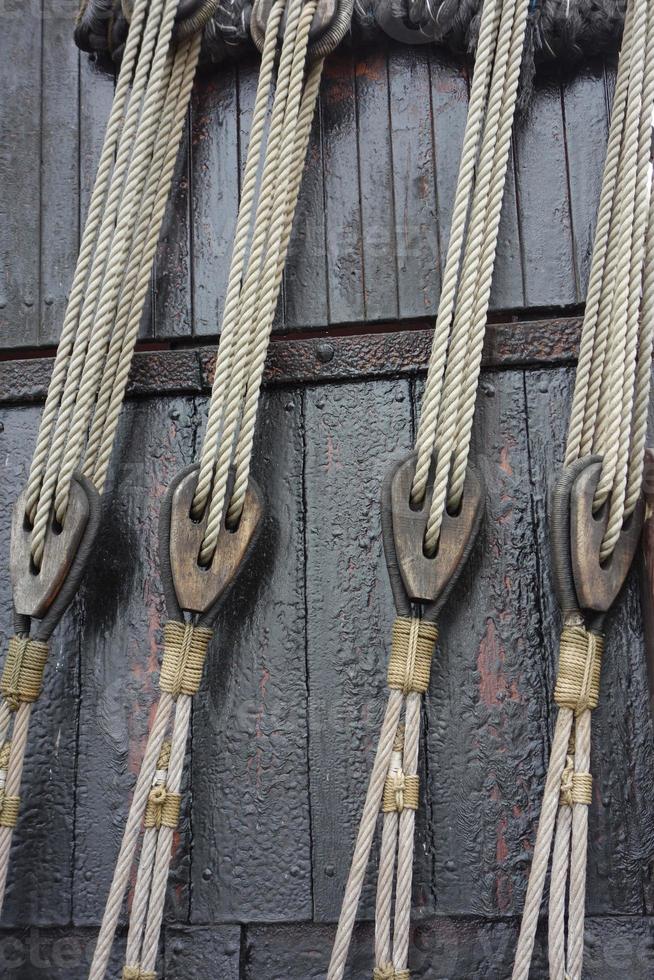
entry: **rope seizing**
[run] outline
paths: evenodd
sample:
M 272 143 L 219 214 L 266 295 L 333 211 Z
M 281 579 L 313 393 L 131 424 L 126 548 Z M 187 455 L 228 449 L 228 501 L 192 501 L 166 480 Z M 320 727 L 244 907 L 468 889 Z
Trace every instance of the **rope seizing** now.
M 343 980 L 358 904 L 381 808 L 383 814 L 380 858 L 377 885 L 374 980 L 409 980 L 409 944 L 415 820 L 419 797 L 418 763 L 423 695 L 428 689 L 431 663 L 437 640 L 436 617 L 472 546 L 483 508 L 483 487 L 468 462 L 472 423 L 499 226 L 528 13 L 528 0 L 486 0 L 483 6 L 477 54 L 445 268 L 426 387 L 414 456 L 398 466 L 387 482 L 382 510 L 386 556 L 398 613 L 395 621 L 388 677 L 389 698 L 364 807 L 326 980 Z

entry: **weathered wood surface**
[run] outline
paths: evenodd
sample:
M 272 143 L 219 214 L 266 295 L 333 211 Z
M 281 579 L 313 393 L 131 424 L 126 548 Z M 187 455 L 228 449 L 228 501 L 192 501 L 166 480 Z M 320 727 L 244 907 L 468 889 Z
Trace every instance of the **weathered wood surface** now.
M 194 707 L 183 817 L 168 897 L 160 973 L 163 980 L 324 980 L 331 940 L 384 702 L 384 678 L 393 610 L 380 541 L 379 492 L 388 465 L 409 448 L 414 435 L 447 236 L 466 109 L 468 80 L 460 65 L 425 49 L 388 48 L 356 56 L 344 50 L 328 67 L 313 136 L 266 381 L 254 470 L 268 502 L 258 558 L 245 573 L 221 615 L 205 685 Z M 551 703 L 559 617 L 552 589 L 547 526 L 548 489 L 561 463 L 579 325 L 578 310 L 587 277 L 611 91 L 611 73 L 590 69 L 570 82 L 546 79 L 516 137 L 501 229 L 494 309 L 523 311 L 517 320 L 496 313 L 487 341 L 473 449 L 487 484 L 487 511 L 479 542 L 445 614 L 425 712 L 421 764 L 425 806 L 419 811 L 411 975 L 424 980 L 505 979 L 510 972 L 554 720 Z M 191 128 L 157 261 L 142 338 L 169 343 L 196 338 L 197 344 L 139 354 L 120 428 L 94 567 L 54 640 L 44 697 L 36 709 L 8 901 L 0 927 L 0 976 L 5 980 L 84 980 L 156 692 L 164 615 L 156 542 L 159 505 L 172 476 L 194 458 L 204 425 L 217 329 L 255 86 L 255 66 L 241 64 L 201 78 L 190 111 Z M 41 21 L 39 0 L 0 35 L 0 325 L 0 347 L 38 349 L 55 344 L 113 82 L 69 45 L 71 9 L 60 7 Z M 654 971 L 654 735 L 649 709 L 638 591 L 633 575 L 610 623 L 601 705 L 595 714 L 586 973 L 590 980 L 647 980 Z M 11 505 L 25 481 L 51 362 L 41 357 L 0 364 L 0 554 L 8 557 Z M 372 881 L 368 878 L 349 980 L 370 978 Z M 0 573 L 0 645 L 11 631 L 7 561 Z M 545 980 L 547 968 L 541 936 L 533 976 Z M 322 329 L 345 322 L 354 325 L 325 339 Z M 538 314 L 543 307 L 564 307 L 556 321 Z
M 248 571 L 224 612 L 210 663 L 210 675 L 195 706 L 188 791 L 194 810 L 185 812 L 166 909 L 171 928 L 163 952 L 163 976 L 304 980 L 322 979 L 383 704 L 385 666 L 393 611 L 380 542 L 378 486 L 390 462 L 410 446 L 423 381 L 372 378 L 272 390 L 265 394 L 257 451 L 256 477 L 265 488 L 269 507 L 258 560 Z M 552 595 L 546 522 L 548 488 L 561 460 L 572 378 L 570 369 L 510 369 L 484 373 L 475 428 L 475 455 L 487 482 L 487 516 L 469 568 L 447 609 L 426 708 L 421 768 L 427 795 L 419 820 L 415 886 L 415 975 L 422 978 L 506 977 L 524 894 L 553 721 L 551 702 L 559 616 Z M 97 927 L 155 692 L 163 615 L 156 550 L 156 519 L 163 490 L 178 468 L 190 460 L 204 421 L 206 395 L 146 397 L 127 403 L 95 567 L 56 641 L 45 700 L 37 708 L 27 781 L 28 801 L 17 833 L 16 870 L 0 940 L 11 953 L 27 925 L 45 943 L 65 939 L 72 948 Z M 593 721 L 596 795 L 591 814 L 588 977 L 608 978 L 626 955 L 634 980 L 645 980 L 654 970 L 654 748 L 636 585 L 632 581 L 610 624 L 603 699 Z M 10 501 L 25 477 L 39 409 L 14 405 L 2 410 L 2 546 L 6 551 Z M 370 927 L 365 927 L 355 946 L 352 978 L 369 976 Z M 40 978 L 28 947 L 26 966 L 7 968 L 7 977 Z M 85 964 L 72 962 L 67 977 L 83 980 Z M 3 642 L 10 631 L 6 600 L 0 622 Z M 546 977 L 542 948 L 534 976 Z M 362 916 L 372 913 L 369 880 Z
M 276 328 L 281 333 L 334 324 L 403 320 L 434 314 L 445 255 L 468 96 L 467 69 L 461 62 L 423 47 L 382 46 L 371 52 L 339 52 L 327 63 Z M 48 346 L 56 341 L 72 276 L 81 222 L 86 210 L 114 80 L 71 43 L 74 4 L 52 4 L 40 19 L 41 0 L 32 0 L 23 13 L 11 15 L 0 45 L 0 349 Z M 574 307 L 583 301 L 606 137 L 609 74 L 598 64 L 566 84 L 553 75 L 540 81 L 530 113 L 518 123 L 505 200 L 492 302 L 495 309 Z M 181 153 L 153 279 L 154 286 L 141 336 L 166 340 L 214 335 L 218 332 L 256 81 L 255 61 L 208 72 L 198 79 L 191 106 L 189 135 Z

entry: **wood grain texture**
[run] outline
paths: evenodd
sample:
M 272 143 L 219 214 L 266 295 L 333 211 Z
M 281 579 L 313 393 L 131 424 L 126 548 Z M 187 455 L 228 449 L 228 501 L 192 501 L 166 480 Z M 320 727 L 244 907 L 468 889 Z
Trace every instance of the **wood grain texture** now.
M 42 28 L 40 0 L 33 0 L 24 11 L 16 6 L 5 12 L 0 40 L 0 62 L 3 66 L 1 79 L 3 96 L 0 102 L 0 185 L 3 189 L 0 201 L 0 336 L 5 346 L 32 346 L 37 344 L 41 286 L 39 260 L 40 256 L 41 134 L 41 73 Z
M 4 980 L 82 980 L 86 980 L 91 963 L 97 934 L 92 930 L 76 929 L 56 929 L 22 928 L 0 933 L 0 970 Z M 109 976 L 120 976 L 124 962 L 124 937 L 119 937 L 109 963 Z
M 165 980 L 241 980 L 241 927 L 237 925 L 207 928 L 201 927 L 185 927 L 169 928 L 166 933 L 165 942 Z
M 203 695 L 195 703 L 193 726 L 193 786 L 192 921 L 279 921 L 305 919 L 311 916 L 311 869 L 307 743 L 307 688 L 305 651 L 304 542 L 302 490 L 303 444 L 302 393 L 284 390 L 263 396 L 254 476 L 265 491 L 264 517 L 255 560 L 243 570 L 217 622 Z
M 433 664 L 431 689 L 427 697 L 425 748 L 428 765 L 429 849 L 423 860 L 431 862 L 431 874 L 439 910 L 446 914 L 478 914 L 491 918 L 520 912 L 525 882 L 519 872 L 521 814 L 516 806 L 516 769 L 523 758 L 542 775 L 542 750 L 524 727 L 525 695 L 520 683 L 523 672 L 538 671 L 538 663 L 530 663 L 529 652 L 537 640 L 538 620 L 536 605 L 527 598 L 534 595 L 537 568 L 531 517 L 526 420 L 522 372 L 482 375 L 473 438 L 472 456 L 486 483 L 486 510 L 475 549 L 442 615 L 439 647 Z M 541 710 L 539 693 L 527 710 Z
M 514 919 L 499 921 L 438 916 L 413 926 L 409 962 L 412 978 L 424 980 L 501 980 L 510 975 L 519 923 Z M 334 933 L 332 927 L 300 925 L 275 927 L 255 927 L 247 930 L 244 980 L 324 980 Z M 593 980 L 614 980 L 616 973 L 623 971 L 634 980 L 647 980 L 654 965 L 654 919 L 624 916 L 608 919 L 591 917 L 587 921 L 587 951 L 585 969 Z M 372 927 L 367 924 L 356 928 L 347 974 L 348 980 L 369 980 L 371 972 Z M 540 980 L 549 974 L 542 930 L 536 944 L 531 976 Z
M 79 240 L 79 98 L 80 55 L 70 43 L 74 22 L 74 10 L 70 7 L 55 5 L 43 19 L 41 100 L 42 121 L 40 128 L 41 147 L 40 238 L 40 306 L 38 312 L 39 345 L 56 343 L 65 311 L 72 272 L 76 262 Z
M 412 426 L 410 388 L 406 381 L 384 381 L 365 386 L 348 384 L 337 387 L 309 389 L 306 395 L 306 446 L 305 479 L 307 539 L 307 654 L 309 689 L 309 734 L 315 919 L 329 921 L 336 918 L 382 718 L 385 693 L 385 670 L 394 609 L 382 552 L 380 520 L 380 488 L 387 468 L 410 448 Z M 363 906 L 370 911 L 373 883 L 370 875 Z M 429 888 L 422 879 L 419 903 L 429 902 Z
M 84 617 L 78 625 L 81 651 L 81 706 L 79 722 L 77 789 L 75 827 L 75 873 L 74 920 L 79 926 L 99 923 L 126 817 L 129 798 L 137 774 L 158 689 L 157 685 L 165 611 L 159 576 L 158 516 L 161 499 L 177 470 L 191 462 L 198 421 L 193 399 L 178 398 L 167 402 L 148 400 L 127 406 L 121 420 L 111 479 L 106 491 L 104 517 L 95 550 L 95 561 L 89 568 L 80 598 Z M 173 871 L 168 906 L 174 916 L 186 916 L 188 909 L 188 798 L 185 794 L 179 852 L 182 858 Z
M 468 99 L 467 63 L 434 50 L 390 44 L 371 50 L 342 50 L 328 60 L 274 330 L 291 331 L 344 323 L 368 323 L 435 315 L 446 250 Z M 16 26 L 7 85 L 20 85 L 21 118 L 14 113 L 12 97 L 4 101 L 0 132 L 3 142 L 1 209 L 5 287 L 0 292 L 0 348 L 51 345 L 58 335 L 74 266 L 78 232 L 77 207 L 85 215 L 113 86 L 112 77 L 75 51 L 67 36 L 70 13 L 44 20 L 42 34 Z M 573 306 L 583 301 L 605 147 L 610 83 L 599 67 L 563 83 L 552 74 L 538 85 L 531 110 L 517 122 L 501 220 L 491 305 L 494 310 Z M 190 129 L 178 161 L 175 182 L 157 255 L 152 294 L 142 321 L 141 337 L 163 340 L 218 334 L 257 77 L 255 58 L 200 73 L 192 101 Z M 38 64 L 42 53 L 42 71 L 15 70 L 16 64 Z
M 72 898 L 72 842 L 74 830 L 75 767 L 77 724 L 80 694 L 78 672 L 80 644 L 79 629 L 80 606 L 77 602 L 60 625 L 50 643 L 50 658 L 45 672 L 43 696 L 33 710 L 30 737 L 30 747 L 24 771 L 21 812 L 12 847 L 12 873 L 1 926 L 34 925 L 62 925 L 70 922 Z M 38 409 L 17 407 L 1 415 L 0 424 L 0 468 L 4 476 L 0 483 L 0 552 L 5 559 L 0 565 L 0 642 L 3 661 L 9 637 L 13 634 L 8 560 L 10 523 L 14 500 L 26 482 L 40 413 Z
M 196 335 L 218 334 L 222 313 L 238 207 L 239 181 L 239 125 L 236 83 L 237 69 L 231 68 L 227 72 L 203 77 L 197 82 L 193 100 L 192 173 L 192 201 L 193 331 Z M 167 329 L 162 325 L 160 336 L 167 336 Z
M 517 161 L 517 194 L 526 306 L 564 306 L 577 303 L 577 290 L 574 277 L 569 273 L 573 267 L 573 245 L 561 87 L 557 78 L 537 85 L 527 119 L 517 127 L 514 145 Z
M 593 715 L 593 751 L 590 768 L 594 776 L 594 803 L 590 817 L 590 842 L 588 907 L 590 912 L 651 913 L 654 845 L 654 810 L 640 800 L 652 796 L 652 761 L 654 745 L 636 575 L 634 569 L 620 599 L 608 617 L 600 703 Z M 560 620 L 553 593 L 547 533 L 547 498 L 561 465 L 573 378 L 568 370 L 527 374 L 527 402 L 529 422 L 531 471 L 534 497 L 534 517 L 539 555 L 538 599 L 542 634 L 538 649 L 542 673 L 541 681 L 551 698 L 554 684 Z M 543 704 L 544 716 L 527 719 L 533 734 L 549 741 L 554 715 L 549 701 Z M 533 775 L 526 769 L 519 782 L 518 804 L 526 815 L 534 810 L 526 798 L 533 784 Z M 528 835 L 523 839 L 527 849 L 531 847 Z

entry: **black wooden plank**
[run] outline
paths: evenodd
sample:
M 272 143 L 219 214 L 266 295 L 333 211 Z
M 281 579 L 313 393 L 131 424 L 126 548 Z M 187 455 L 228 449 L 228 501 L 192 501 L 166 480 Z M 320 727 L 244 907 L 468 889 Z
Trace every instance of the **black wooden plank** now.
M 490 310 L 514 310 L 528 305 L 525 298 L 525 277 L 524 264 L 525 244 L 522 239 L 518 210 L 515 154 L 512 145 L 509 157 L 498 235 L 497 247 L 490 301 Z M 522 123 L 518 119 L 515 124 L 517 129 Z
M 355 67 L 354 56 L 350 50 L 339 50 L 326 61 L 323 78 L 322 99 L 322 126 L 326 227 L 327 271 L 330 322 L 337 323 L 363 320 L 364 315 L 364 294 L 359 164 L 357 148 L 357 113 L 355 95 Z
M 121 419 L 103 523 L 82 598 L 84 613 L 80 626 L 82 699 L 80 716 L 75 847 L 74 921 L 81 926 L 99 923 L 126 817 L 130 793 L 139 767 L 153 705 L 158 692 L 157 677 L 165 612 L 159 577 L 158 516 L 161 498 L 178 470 L 192 461 L 198 420 L 194 400 L 182 397 L 165 401 L 151 399 L 127 405 Z M 188 906 L 186 887 L 189 853 L 186 817 L 181 825 L 180 862 L 176 867 L 168 907 L 173 914 L 186 917 Z
M 80 85 L 79 108 L 80 116 L 79 139 L 79 165 L 80 221 L 82 226 L 86 219 L 90 198 L 95 180 L 106 128 L 114 93 L 114 77 L 105 67 L 99 66 L 93 56 L 80 54 Z
M 644 656 L 637 582 L 633 575 L 628 587 L 611 614 L 608 625 L 602 683 L 603 697 L 593 716 L 593 750 L 591 769 L 595 777 L 594 803 L 590 813 L 591 838 L 589 872 L 588 908 L 595 913 L 636 913 L 653 908 L 652 856 L 654 852 L 654 813 L 646 802 L 653 793 L 654 743 Z M 560 621 L 551 579 L 547 522 L 547 495 L 561 467 L 573 381 L 571 371 L 528 373 L 527 378 L 531 466 L 541 574 L 538 585 L 544 637 L 538 646 L 538 658 L 544 665 L 543 681 L 550 699 L 553 690 Z M 524 800 L 525 792 L 531 793 L 533 774 L 528 770 L 521 773 L 518 806 L 530 820 L 525 829 L 525 850 L 530 849 L 537 812 Z M 535 730 L 531 737 L 547 738 L 552 733 L 549 714 L 524 719 Z
M 241 980 L 242 976 L 240 968 L 241 940 L 241 928 L 237 924 L 220 927 L 171 928 L 166 931 L 165 980 Z
M 365 280 L 365 317 L 368 322 L 399 316 L 396 251 L 396 224 L 393 171 L 393 145 L 389 122 L 388 50 L 383 47 L 360 56 L 356 65 L 356 91 L 358 122 L 358 147 L 360 166 L 360 185 L 363 253 Z
M 41 285 L 39 319 L 39 344 L 54 344 L 58 340 L 78 251 L 79 177 L 79 71 L 80 55 L 71 40 L 75 15 L 73 9 L 59 6 L 47 13 L 43 19 L 42 64 L 42 101 L 43 123 L 41 130 L 41 198 L 40 247 Z
M 410 960 L 411 976 L 425 980 L 497 980 L 510 976 L 518 931 L 518 920 L 490 921 L 439 916 L 413 926 Z M 334 933 L 332 928 L 318 925 L 255 927 L 247 930 L 247 956 L 244 976 L 246 980 L 324 980 Z M 618 972 L 634 980 L 647 980 L 654 967 L 654 922 L 651 918 L 622 916 L 587 919 L 587 934 L 585 972 L 595 980 L 613 980 Z M 370 925 L 356 928 L 347 974 L 348 980 L 369 980 L 372 970 L 373 933 Z M 544 929 L 538 935 L 531 975 L 535 980 L 543 980 L 548 974 Z
M 584 302 L 587 288 L 608 132 L 608 120 L 606 99 L 601 66 L 580 73 L 577 77 L 571 79 L 562 87 L 572 223 L 574 243 L 575 273 L 577 278 L 578 302 Z
M 399 309 L 401 317 L 416 317 L 435 310 L 440 286 L 438 236 L 430 78 L 428 54 L 424 47 L 407 47 L 396 49 L 389 65 L 390 124 L 392 135 Z
M 315 919 L 328 921 L 336 919 L 382 717 L 388 647 L 393 611 L 390 589 L 381 552 L 379 499 L 382 480 L 391 460 L 411 445 L 411 407 L 408 382 L 383 381 L 368 385 L 351 384 L 307 390 L 305 480 L 307 536 L 307 651 L 309 675 L 309 731 Z M 370 911 L 371 888 L 367 887 L 364 909 Z
M 482 375 L 474 429 L 471 458 L 486 482 L 486 512 L 477 543 L 455 591 L 442 613 L 439 646 L 434 662 L 427 704 L 426 751 L 429 775 L 429 854 L 419 859 L 432 861 L 433 886 L 440 910 L 446 914 L 476 914 L 490 917 L 516 914 L 522 904 L 521 880 L 516 880 L 515 867 L 522 853 L 521 818 L 516 806 L 515 771 L 520 762 L 543 774 L 542 742 L 527 731 L 523 714 L 543 711 L 536 692 L 525 707 L 525 677 L 539 676 L 538 662 L 529 658 L 539 629 L 538 608 L 527 597 L 534 596 L 536 573 L 529 484 L 529 465 L 522 372 L 506 372 Z
M 314 119 L 290 243 L 284 279 L 285 310 L 281 322 L 286 330 L 322 326 L 329 321 L 328 309 L 327 276 L 325 239 L 325 199 L 320 101 Z
M 140 337 L 146 337 L 153 334 L 158 338 L 192 335 L 193 318 L 192 293 L 193 257 L 191 249 L 190 213 L 191 179 L 190 132 L 192 112 L 189 108 L 186 131 L 183 137 L 175 169 L 175 173 L 156 255 L 153 278 L 154 301 L 145 308 Z
M 559 82 L 555 79 L 536 86 L 527 122 L 516 129 L 514 148 L 518 162 L 517 190 L 525 285 L 526 306 L 563 306 L 576 303 L 577 292 L 573 270 L 573 251 L 564 126 Z
M 239 192 L 238 165 L 239 122 L 237 109 L 236 68 L 232 66 L 213 74 L 198 77 L 193 101 L 192 179 L 192 230 L 194 335 L 217 335 L 220 327 L 237 213 Z
M 79 645 L 73 617 L 69 613 L 52 638 L 43 696 L 34 707 L 22 789 L 21 813 L 12 848 L 8 891 L 2 919 L 3 926 L 29 923 L 35 926 L 59 925 L 69 922 L 71 911 L 72 847 L 74 819 L 74 781 L 79 690 L 77 674 Z M 8 562 L 11 514 L 16 497 L 25 484 L 40 414 L 40 409 L 16 407 L 3 412 L 0 422 L 0 467 L 4 475 L 0 485 L 0 552 L 5 558 L 1 565 L 0 580 L 2 595 L 0 606 L 0 655 L 4 661 L 7 641 L 12 632 L 11 593 Z
M 281 391 L 266 394 L 261 408 L 254 473 L 266 497 L 267 511 L 255 561 L 245 570 L 228 600 L 218 626 L 205 691 L 195 707 L 193 734 L 193 791 L 192 920 L 199 922 L 224 921 L 280 921 L 306 919 L 311 915 L 311 865 L 307 757 L 307 691 L 305 649 L 304 548 L 302 521 L 302 483 L 303 449 L 301 392 Z
M 460 60 L 447 56 L 442 52 L 434 50 L 429 46 L 429 57 L 433 127 L 433 148 L 437 190 L 439 249 L 442 275 L 447 253 L 458 174 L 468 109 L 468 81 L 465 67 Z
M 3 93 L 0 102 L 0 281 L 0 336 L 5 347 L 27 347 L 37 343 L 40 306 L 40 293 L 41 105 L 42 66 L 41 59 L 42 29 L 41 4 L 37 1 L 28 12 L 17 7 L 6 10 L 4 27 L 0 34 L 0 87 Z
M 0 933 L 0 970 L 4 980 L 86 980 L 91 962 L 96 939 L 95 933 L 90 930 L 73 929 L 69 928 L 43 930 L 32 928 Z M 110 960 L 108 976 L 120 976 L 124 961 L 124 940 L 120 937 Z

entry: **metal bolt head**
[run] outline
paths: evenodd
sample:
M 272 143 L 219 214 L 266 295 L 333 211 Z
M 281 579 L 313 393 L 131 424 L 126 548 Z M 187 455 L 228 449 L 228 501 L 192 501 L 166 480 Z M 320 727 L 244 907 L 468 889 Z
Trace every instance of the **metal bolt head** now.
M 335 352 L 333 345 L 327 342 L 322 342 L 317 345 L 316 353 L 317 359 L 324 364 L 328 363 L 333 359 Z

